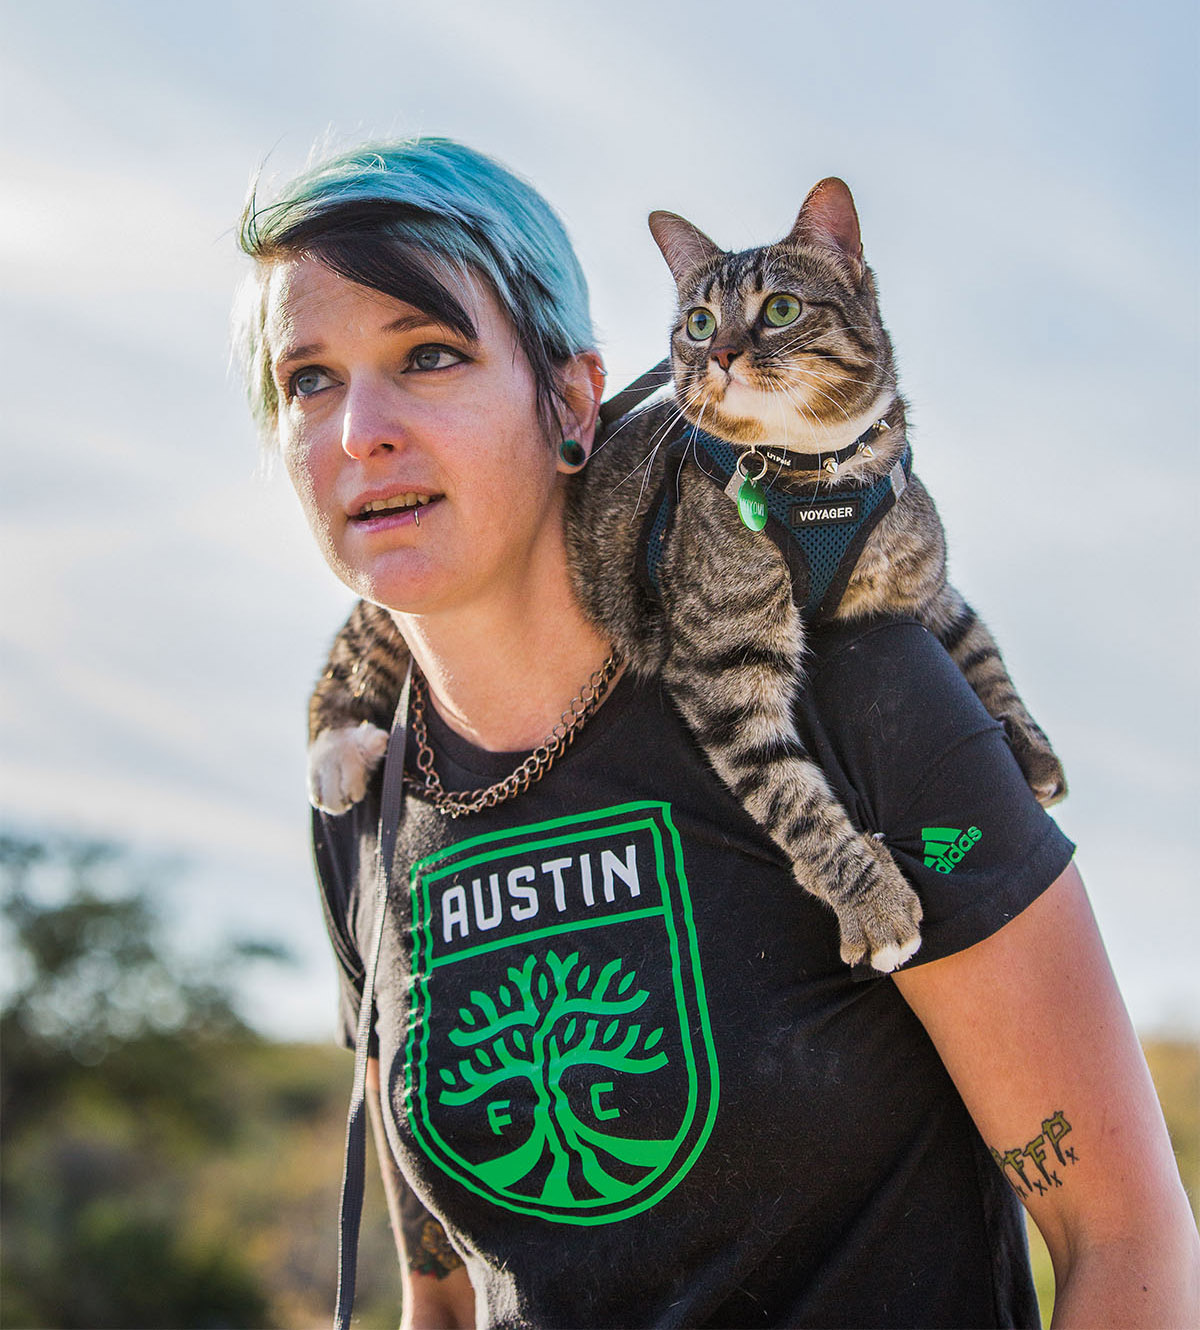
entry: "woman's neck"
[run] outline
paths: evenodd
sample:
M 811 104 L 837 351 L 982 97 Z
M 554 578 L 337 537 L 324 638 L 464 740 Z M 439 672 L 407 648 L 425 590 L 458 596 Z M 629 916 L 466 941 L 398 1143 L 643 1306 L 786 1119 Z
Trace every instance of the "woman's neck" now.
M 540 744 L 607 657 L 612 646 L 579 611 L 564 571 L 529 586 L 507 588 L 504 595 L 462 611 L 437 615 L 394 615 L 427 682 L 435 708 L 452 730 L 488 751 L 526 751 Z

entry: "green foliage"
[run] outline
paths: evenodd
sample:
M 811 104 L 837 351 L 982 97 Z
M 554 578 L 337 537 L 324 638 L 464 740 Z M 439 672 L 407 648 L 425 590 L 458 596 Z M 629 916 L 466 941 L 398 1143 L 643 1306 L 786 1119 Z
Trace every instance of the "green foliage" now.
M 236 966 L 287 958 L 273 942 L 238 942 L 203 960 L 181 958 L 168 947 L 151 901 L 166 871 L 110 844 L 0 835 L 0 920 L 6 932 L 5 987 L 0 1019 L 4 1125 L 0 1174 L 0 1304 L 5 1327 L 184 1330 L 188 1327 L 312 1327 L 330 1320 L 336 1276 L 338 1191 L 352 1061 L 342 1049 L 265 1043 L 250 1030 L 238 1011 L 230 985 Z M 398 1274 L 377 1169 L 368 1168 L 355 1320 L 362 1330 L 396 1326 L 399 1312 Z
M 229 1047 L 220 1070 L 222 1087 L 240 1129 L 226 1146 L 208 1153 L 191 1189 L 194 1234 L 211 1240 L 231 1231 L 237 1234 L 247 1263 L 255 1270 L 270 1307 L 264 1324 L 305 1330 L 330 1323 L 336 1281 L 338 1200 L 353 1057 L 335 1045 L 291 1045 L 256 1042 Z M 395 1330 L 400 1314 L 399 1272 L 376 1163 L 369 1155 L 359 1254 L 355 1330 Z
M 1200 1218 L 1200 1041 L 1159 1039 L 1147 1041 L 1144 1046 L 1149 1066 L 1172 1141 L 1181 1177 L 1195 1215 Z
M 254 1038 L 235 1008 L 226 977 L 230 956 L 186 963 L 168 951 L 133 857 L 108 844 L 68 840 L 50 842 L 8 835 L 0 838 L 1 910 L 12 975 L 0 1015 L 0 1056 L 3 1065 L 2 1282 L 6 1324 L 65 1327 L 268 1326 L 267 1300 L 234 1237 L 223 1234 L 196 1235 L 189 1220 L 191 1169 L 213 1149 L 234 1137 L 239 1128 L 223 1090 L 220 1068 L 225 1048 Z

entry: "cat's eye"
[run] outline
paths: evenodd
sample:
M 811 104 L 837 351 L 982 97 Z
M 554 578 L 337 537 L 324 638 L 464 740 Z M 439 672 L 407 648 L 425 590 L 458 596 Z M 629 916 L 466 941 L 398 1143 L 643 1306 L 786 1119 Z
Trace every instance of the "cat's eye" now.
M 703 307 L 696 307 L 688 313 L 685 325 L 688 336 L 694 341 L 706 341 L 714 334 L 717 324 L 717 320 L 711 311 Z
M 409 367 L 419 371 L 433 371 L 443 369 L 463 362 L 466 358 L 462 353 L 442 344 L 424 344 L 414 348 L 409 357 Z
M 335 381 L 328 372 L 317 367 L 306 367 L 292 375 L 288 383 L 288 396 L 307 398 L 333 385 Z
M 763 308 L 763 319 L 769 325 L 775 327 L 784 327 L 796 321 L 801 311 L 801 302 L 795 296 L 788 294 L 775 294 L 768 298 Z

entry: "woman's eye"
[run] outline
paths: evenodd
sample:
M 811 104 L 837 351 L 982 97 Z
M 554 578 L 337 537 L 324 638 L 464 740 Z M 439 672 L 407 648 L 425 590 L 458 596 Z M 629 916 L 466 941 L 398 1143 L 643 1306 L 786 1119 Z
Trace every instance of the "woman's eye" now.
M 334 381 L 331 375 L 319 368 L 305 368 L 292 375 L 289 381 L 289 395 L 299 397 L 309 397 L 333 385 Z
M 717 322 L 715 317 L 710 310 L 702 307 L 693 308 L 688 314 L 685 325 L 688 336 L 694 341 L 704 341 L 709 339 L 716 330 Z
M 410 357 L 409 362 L 411 368 L 421 371 L 432 371 L 447 368 L 464 360 L 463 354 L 443 345 L 430 344 L 415 348 Z
M 795 296 L 788 294 L 776 294 L 768 298 L 763 309 L 763 319 L 769 325 L 775 327 L 784 327 L 796 321 L 801 311 L 801 302 Z

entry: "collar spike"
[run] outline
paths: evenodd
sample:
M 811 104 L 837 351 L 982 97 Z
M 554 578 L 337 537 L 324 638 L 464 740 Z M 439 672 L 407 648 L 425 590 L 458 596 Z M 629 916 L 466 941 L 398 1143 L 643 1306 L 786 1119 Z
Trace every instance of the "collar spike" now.
M 829 474 L 834 475 L 838 472 L 839 464 L 836 458 L 828 458 L 823 464 L 823 470 Z

